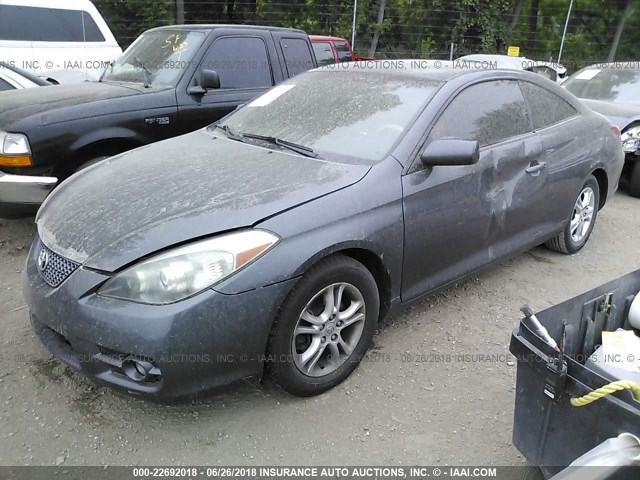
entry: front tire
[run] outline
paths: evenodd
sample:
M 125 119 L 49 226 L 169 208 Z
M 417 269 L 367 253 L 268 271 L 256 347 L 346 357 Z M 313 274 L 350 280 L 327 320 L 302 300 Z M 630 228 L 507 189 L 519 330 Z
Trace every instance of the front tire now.
M 366 267 L 352 258 L 342 255 L 334 255 L 319 262 L 303 276 L 285 301 L 273 326 L 268 345 L 268 359 L 267 370 L 274 383 L 287 392 L 297 396 L 311 396 L 325 392 L 345 380 L 357 366 L 371 343 L 379 317 L 379 294 L 375 280 Z
M 631 170 L 631 174 L 629 178 L 629 194 L 634 197 L 640 198 L 640 156 L 635 161 L 633 166 Z
M 575 202 L 567 223 L 564 230 L 559 235 L 545 243 L 548 248 L 566 254 L 573 254 L 582 249 L 587 242 L 595 226 L 600 198 L 599 195 L 599 185 L 595 177 L 590 176 L 582 188 Z

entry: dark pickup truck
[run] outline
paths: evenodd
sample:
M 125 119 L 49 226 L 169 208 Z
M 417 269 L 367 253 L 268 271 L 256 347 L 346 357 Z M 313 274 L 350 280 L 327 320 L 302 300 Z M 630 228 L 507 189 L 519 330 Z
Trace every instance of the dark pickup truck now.
M 143 33 L 103 75 L 100 81 L 0 93 L 0 218 L 33 214 L 55 186 L 75 172 L 102 159 L 137 147 L 192 131 L 210 124 L 273 86 L 301 72 L 317 66 L 308 34 L 299 30 L 254 26 L 200 25 L 180 25 L 153 29 Z

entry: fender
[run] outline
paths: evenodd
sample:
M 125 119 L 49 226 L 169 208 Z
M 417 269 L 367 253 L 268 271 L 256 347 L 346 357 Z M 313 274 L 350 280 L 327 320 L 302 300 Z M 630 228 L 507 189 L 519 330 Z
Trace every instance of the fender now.
M 124 141 L 130 144 L 135 143 L 139 146 L 151 143 L 151 140 L 132 129 L 120 127 L 109 127 L 96 130 L 90 131 L 75 140 L 69 147 L 69 151 L 74 154 L 94 144 L 107 141 L 111 142 Z

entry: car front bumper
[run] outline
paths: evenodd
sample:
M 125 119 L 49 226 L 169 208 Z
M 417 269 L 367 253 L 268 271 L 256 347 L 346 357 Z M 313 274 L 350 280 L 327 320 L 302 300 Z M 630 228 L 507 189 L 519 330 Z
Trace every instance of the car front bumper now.
M 10 174 L 0 171 L 0 218 L 31 214 L 35 213 L 40 205 L 58 182 L 57 178 L 53 177 L 39 176 L 17 175 Z
M 296 281 L 292 280 L 234 295 L 227 295 L 211 290 L 174 304 L 160 306 L 146 305 L 98 296 L 95 292 L 110 277 L 80 267 L 55 289 L 45 282 L 37 268 L 38 239 L 30 250 L 25 270 L 24 289 L 34 331 L 48 350 L 74 369 L 106 385 L 153 400 L 170 403 L 191 400 L 213 390 L 244 380 L 258 381 L 262 374 L 267 341 L 277 310 Z M 134 362 L 147 367 L 148 375 L 142 377 Z

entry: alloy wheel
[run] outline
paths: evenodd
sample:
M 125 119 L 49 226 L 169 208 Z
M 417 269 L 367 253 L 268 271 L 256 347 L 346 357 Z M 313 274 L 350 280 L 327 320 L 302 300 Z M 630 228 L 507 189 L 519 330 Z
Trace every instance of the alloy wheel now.
M 574 207 L 570 227 L 571 238 L 574 243 L 579 244 L 585 238 L 588 233 L 592 223 L 595 209 L 595 195 L 593 189 L 588 186 L 583 189 L 578 198 Z
M 315 295 L 306 305 L 299 317 L 294 330 L 292 344 L 292 349 L 295 365 L 303 374 L 314 377 L 318 377 L 330 374 L 342 365 L 350 356 L 358 344 L 364 328 L 366 315 L 364 298 L 361 292 L 354 286 L 348 283 L 335 283 L 324 288 Z

